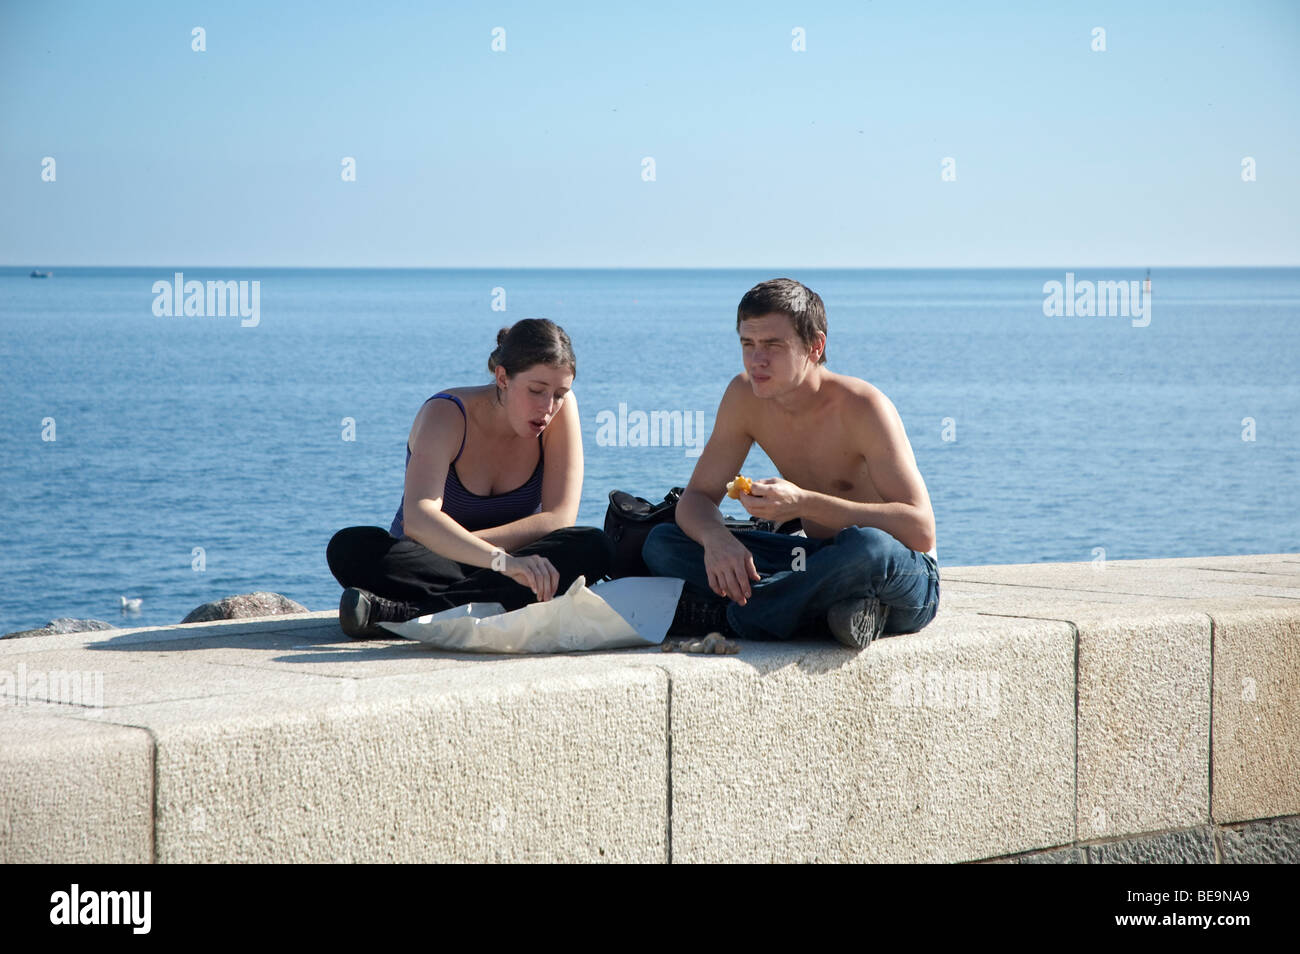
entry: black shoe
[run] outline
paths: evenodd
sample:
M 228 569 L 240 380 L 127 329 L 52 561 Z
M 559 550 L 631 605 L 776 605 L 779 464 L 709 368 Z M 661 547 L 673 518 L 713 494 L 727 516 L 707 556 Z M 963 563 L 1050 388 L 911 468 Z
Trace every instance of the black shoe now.
M 409 603 L 385 599 L 361 588 L 347 588 L 341 596 L 339 608 L 339 623 L 344 633 L 354 639 L 401 638 L 376 624 L 380 622 L 401 622 L 423 615 L 417 606 Z
M 701 637 L 713 632 L 719 633 L 728 638 L 739 638 L 728 622 L 726 612 L 730 601 L 714 597 L 700 597 L 692 595 L 684 590 L 680 598 L 673 621 L 668 630 L 667 636 L 678 636 Z
M 866 648 L 883 633 L 890 608 L 874 598 L 844 599 L 832 605 L 827 612 L 827 626 L 839 642 L 848 647 L 861 650 Z

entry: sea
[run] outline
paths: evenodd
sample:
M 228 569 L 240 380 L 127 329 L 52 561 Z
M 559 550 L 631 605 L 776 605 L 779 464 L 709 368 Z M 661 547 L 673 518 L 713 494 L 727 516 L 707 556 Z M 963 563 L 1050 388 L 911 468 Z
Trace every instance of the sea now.
M 417 409 L 439 389 L 483 383 L 498 328 L 524 317 L 549 317 L 566 329 L 574 343 L 586 462 L 579 524 L 602 525 L 610 491 L 620 489 L 654 500 L 690 477 L 700 438 L 670 424 L 642 442 L 636 414 L 712 424 L 717 401 L 742 362 L 734 318 L 744 291 L 769 277 L 793 277 L 820 293 L 828 313 L 828 366 L 878 386 L 897 407 L 934 508 L 940 566 L 1279 553 L 1300 551 L 1300 268 L 1155 268 L 1141 268 L 976 270 L 301 269 L 55 267 L 46 279 L 26 267 L 0 267 L 0 488 L 5 526 L 0 535 L 0 633 L 41 626 L 54 617 L 95 618 L 121 626 L 171 625 L 203 602 L 257 590 L 279 592 L 314 611 L 336 609 L 341 588 L 325 564 L 326 543 L 343 526 L 389 526 L 402 495 L 406 437 Z M 188 315 L 171 307 L 178 274 L 184 281 L 245 283 L 246 314 Z M 1139 291 L 1123 314 L 1113 287 L 1090 305 L 1079 290 L 1104 281 Z M 751 478 L 776 475 L 757 447 L 743 469 Z M 1071 291 L 1065 315 L 1053 300 L 1052 281 Z M 141 599 L 139 611 L 122 611 L 120 597 Z

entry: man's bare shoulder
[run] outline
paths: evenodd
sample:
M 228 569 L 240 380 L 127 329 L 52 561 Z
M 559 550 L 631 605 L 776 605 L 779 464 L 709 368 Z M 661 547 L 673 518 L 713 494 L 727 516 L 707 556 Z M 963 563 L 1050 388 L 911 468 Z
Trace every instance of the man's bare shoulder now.
M 734 399 L 747 396 L 752 396 L 752 386 L 749 376 L 747 372 L 742 371 L 734 376 L 729 382 L 724 392 L 724 400 L 729 398 Z
M 732 378 L 725 389 L 719 405 L 719 416 L 748 417 L 749 411 L 758 401 L 753 394 L 753 388 L 747 372 L 741 372 Z
M 717 409 L 713 431 L 738 436 L 749 436 L 752 430 L 756 399 L 747 373 L 742 372 L 731 379 L 725 389 Z
M 842 403 L 841 412 L 847 411 L 855 414 L 876 417 L 893 407 L 892 401 L 881 390 L 865 380 L 844 374 L 828 374 L 825 385 L 833 390 L 836 399 Z

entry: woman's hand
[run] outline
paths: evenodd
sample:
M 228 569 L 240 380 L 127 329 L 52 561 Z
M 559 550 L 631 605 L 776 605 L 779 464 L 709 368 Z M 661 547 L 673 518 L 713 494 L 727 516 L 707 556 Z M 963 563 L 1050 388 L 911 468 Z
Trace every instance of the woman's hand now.
M 533 591 L 538 601 L 549 601 L 554 595 L 559 583 L 559 574 L 551 562 L 543 556 L 533 555 L 518 557 L 507 555 L 502 572 L 509 578 Z

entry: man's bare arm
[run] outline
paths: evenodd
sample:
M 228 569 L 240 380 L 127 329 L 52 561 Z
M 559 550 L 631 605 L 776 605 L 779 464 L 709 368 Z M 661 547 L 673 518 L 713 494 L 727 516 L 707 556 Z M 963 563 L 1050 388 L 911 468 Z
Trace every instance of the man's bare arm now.
M 854 502 L 806 490 L 807 500 L 802 510 L 809 520 L 838 530 L 848 526 L 873 527 L 884 530 L 908 547 L 919 552 L 930 550 L 934 545 L 933 518 L 925 516 L 919 507 L 900 503 L 870 503 Z M 926 530 L 927 522 L 931 529 Z
M 882 393 L 867 398 L 867 413 L 863 415 L 857 431 L 864 443 L 863 450 L 873 482 L 885 503 L 855 502 L 825 494 L 804 490 L 800 493 L 800 516 L 835 530 L 850 526 L 869 526 L 885 530 L 910 549 L 923 552 L 935 546 L 935 523 L 930 500 L 901 420 L 893 403 Z
M 703 547 L 705 568 L 713 592 L 744 605 L 751 595 L 750 581 L 759 579 L 752 555 L 726 528 L 717 505 L 724 493 L 726 484 L 736 476 L 754 442 L 745 423 L 742 403 L 751 386 L 743 375 L 733 379 L 722 398 L 711 435 L 695 467 L 687 487 L 676 507 L 676 521 L 681 530 Z
M 752 387 L 740 375 L 728 385 L 718 409 L 713 429 L 683 494 L 676 507 L 676 519 L 683 532 L 703 546 L 729 535 L 726 529 L 718 505 L 725 492 L 726 485 L 738 474 L 753 443 L 752 437 L 747 433 L 740 407 L 740 400 Z

